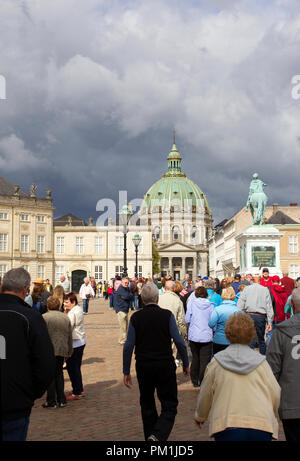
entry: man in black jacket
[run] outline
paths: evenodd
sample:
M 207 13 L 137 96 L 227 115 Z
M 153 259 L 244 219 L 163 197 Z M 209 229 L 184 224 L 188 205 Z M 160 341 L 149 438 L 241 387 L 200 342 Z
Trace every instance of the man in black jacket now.
M 130 321 L 127 339 L 123 351 L 123 362 L 124 384 L 129 388 L 133 385 L 130 373 L 130 368 L 132 353 L 135 346 L 137 376 L 140 392 L 140 401 L 144 430 L 145 441 L 163 441 L 167 440 L 174 424 L 178 406 L 176 372 L 176 367 L 173 356 L 171 339 L 173 339 L 183 362 L 183 371 L 185 375 L 189 375 L 189 365 L 187 351 L 184 341 L 179 333 L 175 318 L 170 310 L 161 308 L 157 305 L 160 292 L 154 283 L 147 283 L 141 291 L 141 295 L 144 307 L 133 314 Z M 161 405 L 161 413 L 158 417 L 154 395 L 156 389 Z
M 133 295 L 129 289 L 129 281 L 128 277 L 123 277 L 121 281 L 121 285 L 119 287 L 116 292 L 116 303 L 115 307 L 120 327 L 119 344 L 122 345 L 125 343 L 127 334 L 128 326 L 128 316 L 129 310 L 132 305 Z
M 24 268 L 16 268 L 9 271 L 5 274 L 2 284 L 2 291 L 0 295 L 0 335 L 2 347 L 0 351 L 1 383 L 1 405 L 2 427 L 2 439 L 8 441 L 26 441 L 29 419 L 34 400 L 41 397 L 55 376 L 55 358 L 53 348 L 44 319 L 41 314 L 31 308 L 24 300 L 30 284 L 30 275 Z

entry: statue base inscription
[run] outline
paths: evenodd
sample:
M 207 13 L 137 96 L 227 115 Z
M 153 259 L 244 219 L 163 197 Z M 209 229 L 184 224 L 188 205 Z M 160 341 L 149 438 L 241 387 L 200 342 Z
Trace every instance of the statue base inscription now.
M 241 234 L 236 237 L 236 241 L 238 242 L 240 259 L 240 273 L 245 273 L 249 272 L 253 275 L 258 273 L 261 275 L 262 268 L 267 267 L 271 276 L 276 275 L 283 276 L 280 267 L 280 239 L 283 234 L 279 232 L 276 228 L 271 225 L 254 225 L 245 229 Z

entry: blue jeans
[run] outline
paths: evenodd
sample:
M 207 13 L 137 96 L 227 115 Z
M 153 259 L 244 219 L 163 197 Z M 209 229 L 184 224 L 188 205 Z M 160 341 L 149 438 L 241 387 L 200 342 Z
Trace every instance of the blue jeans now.
M 251 315 L 250 313 L 250 316 L 253 320 L 254 322 L 258 340 L 259 346 L 259 351 L 262 355 L 266 355 L 266 345 L 264 337 L 265 336 L 266 322 L 266 316 L 260 315 Z M 250 346 L 253 350 L 255 346 L 255 338 L 250 345 Z
M 86 313 L 88 312 L 89 299 L 83 299 L 83 312 L 87 312 Z
M 136 296 L 138 295 L 134 296 L 134 309 L 137 310 L 138 310 L 138 296 Z
M 225 430 L 218 433 L 214 434 L 215 441 L 265 441 L 272 441 L 272 434 L 267 432 L 253 429 L 239 428 L 229 428 Z
M 28 416 L 26 417 L 21 418 L 14 420 L 6 421 L 2 421 L 2 433 L 3 441 L 26 441 L 26 440 L 30 417 Z

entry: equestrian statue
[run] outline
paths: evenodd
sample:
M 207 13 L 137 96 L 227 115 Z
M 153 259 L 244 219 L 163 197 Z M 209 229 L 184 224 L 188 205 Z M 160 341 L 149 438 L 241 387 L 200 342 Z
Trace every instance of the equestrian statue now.
M 252 217 L 252 225 L 264 225 L 264 217 L 266 206 L 267 200 L 267 196 L 264 192 L 264 187 L 268 185 L 266 184 L 258 178 L 258 174 L 254 172 L 253 178 L 250 184 L 249 194 L 246 206 L 246 210 L 247 212 L 250 205 L 250 209 Z

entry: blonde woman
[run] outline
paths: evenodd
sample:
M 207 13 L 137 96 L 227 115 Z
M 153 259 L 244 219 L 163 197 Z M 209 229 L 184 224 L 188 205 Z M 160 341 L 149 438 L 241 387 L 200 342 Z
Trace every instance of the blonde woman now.
M 240 309 L 236 307 L 235 298 L 236 297 L 234 288 L 231 286 L 222 290 L 221 296 L 223 301 L 220 305 L 215 308 L 211 315 L 210 319 L 208 323 L 209 327 L 215 330 L 213 340 L 213 355 L 220 351 L 226 349 L 230 343 L 226 337 L 224 330 L 227 321 L 230 316 L 236 312 L 240 312 Z
M 226 324 L 225 333 L 230 345 L 224 350 L 216 354 L 207 367 L 199 392 L 195 414 L 196 424 L 200 427 L 205 420 L 209 417 L 209 435 L 214 437 L 216 441 L 270 441 L 278 438 L 278 409 L 280 401 L 280 387 L 277 382 L 270 366 L 266 360 L 265 356 L 254 351 L 249 346 L 256 332 L 253 320 L 246 314 L 239 312 L 229 317 Z

